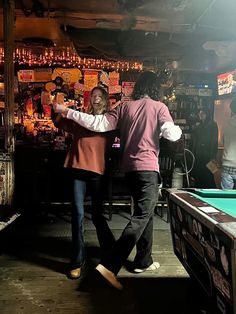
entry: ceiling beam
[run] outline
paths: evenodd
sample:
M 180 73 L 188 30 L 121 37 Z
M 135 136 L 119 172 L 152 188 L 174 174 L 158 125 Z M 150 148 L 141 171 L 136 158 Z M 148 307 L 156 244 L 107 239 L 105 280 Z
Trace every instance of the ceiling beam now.
M 91 28 L 106 29 L 120 29 L 118 30 L 127 29 L 138 30 L 154 32 L 159 30 L 161 21 L 165 22 L 165 20 L 155 18 L 148 16 L 135 16 L 131 14 L 119 14 L 97 13 L 73 12 L 56 11 L 50 12 L 47 11 L 44 18 L 38 18 L 41 22 L 43 19 L 52 20 L 56 21 L 59 25 L 65 25 L 72 26 L 78 28 L 83 28 L 87 29 Z M 29 21 L 33 18 L 37 19 L 33 13 L 27 18 L 22 10 L 16 9 L 15 12 L 16 19 L 24 19 Z M 2 14 L 2 10 L 0 8 L 0 14 Z

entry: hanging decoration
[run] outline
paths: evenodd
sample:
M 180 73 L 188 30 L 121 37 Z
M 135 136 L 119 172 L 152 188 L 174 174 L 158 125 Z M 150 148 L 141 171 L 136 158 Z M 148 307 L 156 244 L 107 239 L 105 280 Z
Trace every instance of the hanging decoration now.
M 82 75 L 81 71 L 79 69 L 65 68 L 55 68 L 53 71 L 52 76 L 52 80 L 54 80 L 57 76 L 61 77 L 66 84 L 68 84 L 75 83 L 79 81 Z
M 16 48 L 14 54 L 14 62 L 20 65 L 37 66 L 51 66 L 72 67 L 76 67 L 80 69 L 106 69 L 120 71 L 127 71 L 131 70 L 138 71 L 142 71 L 143 67 L 143 64 L 138 62 L 118 61 L 109 61 L 102 59 L 80 58 L 74 49 L 70 47 L 66 47 L 59 50 L 56 50 L 52 48 L 47 48 L 37 53 L 29 49 L 23 48 Z M 0 47 L 0 64 L 4 63 L 4 49 Z

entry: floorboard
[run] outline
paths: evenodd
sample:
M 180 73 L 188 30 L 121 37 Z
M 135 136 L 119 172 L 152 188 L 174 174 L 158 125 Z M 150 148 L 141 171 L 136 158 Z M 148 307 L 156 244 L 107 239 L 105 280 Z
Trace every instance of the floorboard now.
M 115 291 L 107 285 L 98 283 L 92 275 L 94 267 L 99 261 L 100 253 L 95 230 L 88 213 L 85 223 L 86 255 L 87 261 L 83 271 L 83 277 L 78 280 L 68 280 L 65 275 L 68 266 L 70 250 L 70 221 L 68 212 L 60 215 L 51 214 L 43 219 L 24 220 L 22 216 L 11 228 L 6 228 L 0 234 L 0 246 L 1 250 L 0 261 L 0 314 L 26 314 L 30 313 L 37 314 L 49 313 L 62 314 L 101 314 L 134 314 L 153 313 L 166 314 L 195 314 L 206 313 L 204 301 L 196 303 L 194 296 L 199 290 L 190 278 L 174 254 L 172 247 L 169 225 L 157 216 L 154 221 L 154 236 L 153 255 L 154 259 L 160 262 L 161 266 L 157 271 L 135 274 L 130 273 L 123 267 L 119 274 L 120 279 L 124 286 L 124 290 L 120 292 Z M 129 212 L 114 213 L 112 219 L 109 223 L 116 237 L 120 235 L 129 218 Z M 134 257 L 135 249 L 130 256 L 130 261 Z

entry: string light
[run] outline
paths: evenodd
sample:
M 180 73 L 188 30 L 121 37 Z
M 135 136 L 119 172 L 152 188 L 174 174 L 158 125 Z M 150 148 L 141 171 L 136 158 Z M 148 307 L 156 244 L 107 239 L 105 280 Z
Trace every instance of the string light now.
M 130 71 L 128 70 L 142 71 L 143 67 L 143 64 L 138 62 L 116 61 L 108 61 L 103 59 L 81 58 L 78 56 L 74 48 L 68 47 L 57 50 L 51 48 L 47 48 L 40 52 L 39 53 L 33 52 L 29 49 L 23 48 L 16 48 L 13 57 L 14 63 L 21 65 L 36 66 L 54 66 L 73 67 L 77 67 L 81 69 L 87 68 L 100 69 L 107 69 L 121 71 Z M 4 49 L 0 47 L 0 64 L 4 63 Z

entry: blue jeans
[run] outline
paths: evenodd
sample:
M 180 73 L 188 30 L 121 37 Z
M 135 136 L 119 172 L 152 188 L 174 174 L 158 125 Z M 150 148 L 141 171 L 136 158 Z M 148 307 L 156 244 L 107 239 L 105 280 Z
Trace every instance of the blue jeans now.
M 113 245 L 115 241 L 114 237 L 107 223 L 106 219 L 103 215 L 103 176 L 98 174 L 87 171 L 79 170 L 74 172 L 73 178 L 74 188 L 72 207 L 72 245 L 71 268 L 77 268 L 82 266 L 85 260 L 84 228 L 84 202 L 86 193 L 86 189 L 87 185 L 90 188 L 91 198 L 92 220 L 96 228 L 97 235 L 100 246 L 102 250 L 109 250 Z
M 136 267 L 145 268 L 149 266 L 153 263 L 152 256 L 153 230 L 153 219 L 154 209 L 156 205 L 156 201 L 158 185 L 158 176 L 157 172 L 151 171 L 134 171 L 126 174 L 126 179 L 134 201 L 134 211 L 128 224 L 127 224 L 120 237 L 115 244 L 109 255 L 101 259 L 101 264 L 103 265 L 114 273 L 117 274 L 135 246 L 137 247 L 137 252 L 134 261 Z
M 233 189 L 234 187 L 234 185 L 236 181 L 236 175 L 231 174 L 227 173 L 222 170 L 221 177 L 221 188 L 224 189 Z

